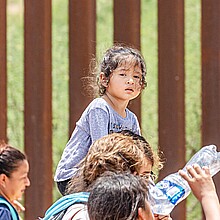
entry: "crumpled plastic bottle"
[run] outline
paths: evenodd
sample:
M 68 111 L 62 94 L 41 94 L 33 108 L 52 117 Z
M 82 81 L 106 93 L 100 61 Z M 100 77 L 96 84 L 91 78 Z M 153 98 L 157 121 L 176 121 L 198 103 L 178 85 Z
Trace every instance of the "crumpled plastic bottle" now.
M 150 181 L 149 186 L 149 200 L 153 213 L 162 215 L 166 215 L 170 214 L 174 207 L 183 200 L 190 194 L 191 190 L 187 182 L 177 172 L 172 174 L 171 174 L 166 177 L 155 185 L 153 181 Z M 182 170 L 186 171 L 186 166 L 190 165 L 197 164 L 201 167 L 205 166 L 209 167 L 211 175 L 213 176 L 220 171 L 220 152 L 217 152 L 215 145 L 209 145 L 201 148 L 187 163 Z

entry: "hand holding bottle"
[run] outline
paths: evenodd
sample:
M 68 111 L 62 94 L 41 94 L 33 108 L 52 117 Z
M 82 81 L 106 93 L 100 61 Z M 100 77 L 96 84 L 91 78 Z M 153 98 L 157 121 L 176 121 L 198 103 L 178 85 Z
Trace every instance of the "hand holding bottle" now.
M 186 180 L 191 188 L 192 191 L 195 196 L 200 202 L 204 211 L 205 217 L 206 215 L 206 220 L 215 220 L 220 219 L 220 209 L 219 200 L 216 192 L 215 185 L 213 181 L 208 167 L 204 167 L 202 168 L 197 164 L 192 165 L 194 166 L 188 166 L 186 167 L 187 173 L 182 170 L 179 171 L 180 176 Z
M 191 191 L 191 189 L 187 181 L 180 176 L 181 175 L 177 172 L 172 174 L 171 174 L 166 177 L 155 185 L 151 181 L 149 184 L 149 189 L 150 193 L 149 198 L 152 210 L 154 214 L 169 215 L 175 206 L 189 195 Z M 207 166 L 209 168 L 211 176 L 215 175 L 220 169 L 220 152 L 216 151 L 216 145 L 210 145 L 202 148 L 191 158 L 183 169 L 183 171 L 187 172 L 187 166 L 197 164 L 201 167 Z

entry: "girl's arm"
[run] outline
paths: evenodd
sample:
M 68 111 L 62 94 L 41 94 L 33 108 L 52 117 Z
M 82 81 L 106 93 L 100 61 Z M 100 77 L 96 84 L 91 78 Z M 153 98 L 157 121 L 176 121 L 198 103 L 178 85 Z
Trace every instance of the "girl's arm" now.
M 219 200 L 216 191 L 214 183 L 209 170 L 206 166 L 202 168 L 198 165 L 196 164 L 192 166 L 189 166 L 186 168 L 190 176 L 185 172 L 182 170 L 179 171 L 179 173 L 188 183 L 191 188 L 192 191 L 195 196 L 200 202 L 204 211 L 205 216 L 207 220 L 219 220 L 220 218 L 220 209 Z

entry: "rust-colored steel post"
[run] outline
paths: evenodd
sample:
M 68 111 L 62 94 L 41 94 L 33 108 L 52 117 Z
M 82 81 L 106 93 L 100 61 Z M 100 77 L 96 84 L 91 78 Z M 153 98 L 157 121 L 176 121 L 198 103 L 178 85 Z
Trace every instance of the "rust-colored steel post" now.
M 121 0 L 114 0 L 114 42 L 117 43 L 122 43 L 127 45 L 132 46 L 140 50 L 140 0 L 125 0 L 127 1 Z M 137 116 L 139 120 L 140 123 L 141 121 L 141 94 L 139 97 L 131 101 L 129 105 L 129 109 L 131 109 Z
M 95 56 L 96 48 L 96 0 L 69 0 L 69 78 L 69 109 L 70 107 L 69 114 L 70 112 L 69 131 L 71 135 L 76 123 L 80 117 L 85 108 L 89 103 L 91 99 L 83 90 L 83 86 L 81 78 L 87 76 L 91 59 Z
M 25 91 L 25 151 L 28 156 L 30 164 L 30 175 L 31 185 L 27 190 L 25 197 L 25 207 L 26 205 L 25 219 L 35 219 L 39 216 L 42 216 L 46 210 L 52 203 L 52 186 L 53 182 L 52 175 L 52 106 L 52 96 L 51 63 L 51 0 L 38 0 L 34 1 L 26 0 L 24 2 L 25 9 L 24 26 L 24 60 L 25 83 L 24 81 Z
M 202 0 L 202 145 L 214 144 L 218 146 L 218 150 L 220 150 L 220 1 L 216 0 Z M 217 174 L 214 178 L 215 183 L 217 188 L 218 194 L 220 197 L 220 174 Z
M 7 142 L 7 67 L 6 63 L 7 59 L 6 35 L 6 25 L 7 21 L 6 16 L 6 0 L 2 0 L 1 2 L 0 0 L 0 140 L 3 140 Z
M 164 168 L 159 175 L 160 179 L 173 172 L 175 172 L 185 164 L 185 117 L 184 94 L 184 0 L 167 0 L 169 1 L 158 0 L 158 57 L 159 61 L 158 65 L 159 73 L 158 71 L 159 107 L 159 146 L 165 154 L 167 161 Z M 186 202 L 182 202 L 173 210 L 172 215 L 173 219 L 185 220 L 186 216 Z

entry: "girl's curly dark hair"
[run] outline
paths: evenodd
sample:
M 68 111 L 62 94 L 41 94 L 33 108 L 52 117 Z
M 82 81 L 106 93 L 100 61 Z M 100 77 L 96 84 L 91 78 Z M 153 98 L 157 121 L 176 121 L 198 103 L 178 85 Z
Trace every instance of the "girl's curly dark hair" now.
M 128 46 L 118 45 L 114 45 L 114 46 L 108 49 L 105 53 L 100 63 L 97 63 L 96 59 L 92 59 L 90 66 L 90 74 L 88 77 L 84 77 L 83 79 L 84 89 L 88 92 L 86 93 L 91 94 L 96 97 L 99 95 L 99 96 L 103 96 L 105 94 L 106 88 L 100 80 L 100 73 L 104 73 L 105 79 L 108 84 L 112 72 L 118 67 L 121 65 L 129 65 L 136 66 L 140 67 L 142 74 L 142 78 L 140 81 L 140 83 L 142 90 L 147 86 L 146 77 L 146 65 L 144 59 L 139 50 L 136 49 Z M 86 84 L 89 85 L 90 83 L 90 86 L 86 86 Z

